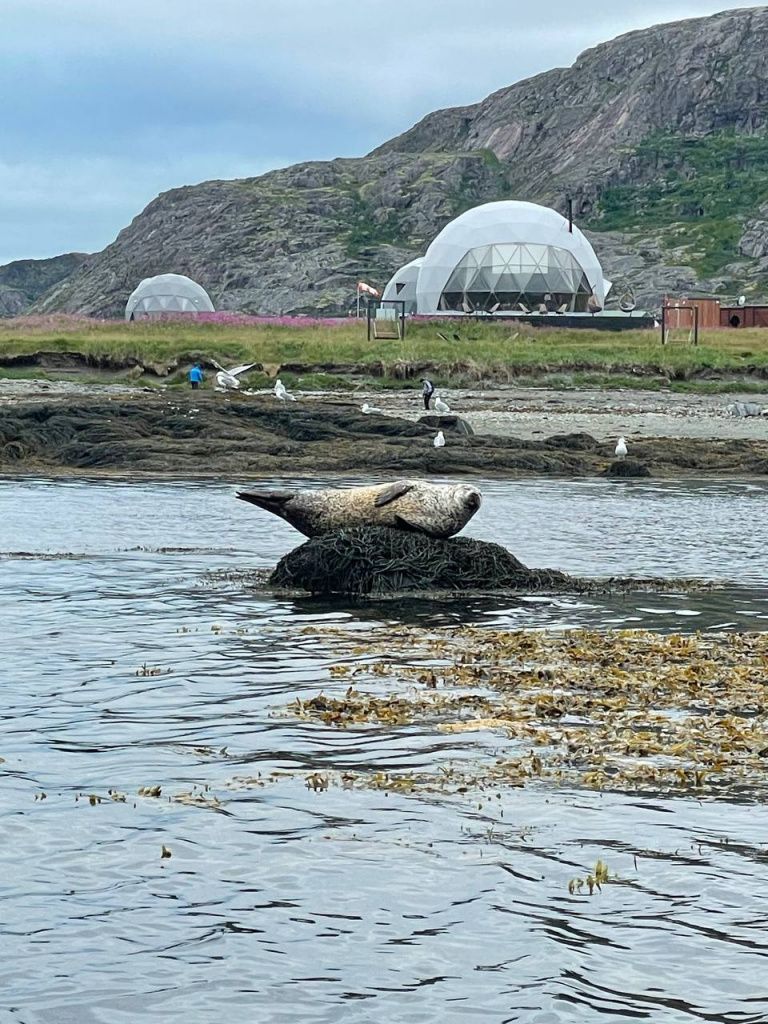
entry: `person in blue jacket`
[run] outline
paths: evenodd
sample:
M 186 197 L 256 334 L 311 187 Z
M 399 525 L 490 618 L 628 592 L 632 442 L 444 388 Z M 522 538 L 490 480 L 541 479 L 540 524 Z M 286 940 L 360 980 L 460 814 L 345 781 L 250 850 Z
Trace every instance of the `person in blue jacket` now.
M 204 378 L 203 372 L 200 363 L 196 363 L 190 370 L 188 376 L 192 389 L 198 389 Z

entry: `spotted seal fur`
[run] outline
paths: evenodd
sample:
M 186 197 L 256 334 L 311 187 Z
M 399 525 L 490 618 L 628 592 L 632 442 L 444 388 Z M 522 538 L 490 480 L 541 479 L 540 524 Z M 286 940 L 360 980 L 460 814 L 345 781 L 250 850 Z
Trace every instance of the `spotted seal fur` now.
M 447 538 L 459 532 L 481 506 L 481 494 L 476 488 L 466 484 L 438 484 L 415 480 L 400 480 L 393 483 L 346 489 L 324 489 L 297 491 L 239 492 L 237 497 L 279 516 L 307 537 L 314 537 L 346 528 L 364 525 L 385 526 L 422 533 L 437 538 Z

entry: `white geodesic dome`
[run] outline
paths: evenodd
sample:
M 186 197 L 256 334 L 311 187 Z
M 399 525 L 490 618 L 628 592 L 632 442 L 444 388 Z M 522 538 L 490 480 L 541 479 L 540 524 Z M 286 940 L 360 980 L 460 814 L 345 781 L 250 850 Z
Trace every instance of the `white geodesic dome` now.
M 427 250 L 418 273 L 417 290 L 417 309 L 419 314 L 514 310 L 518 312 L 535 309 L 544 303 L 563 312 L 585 312 L 590 298 L 601 307 L 611 283 L 604 279 L 601 266 L 590 243 L 575 225 L 570 232 L 567 219 L 552 209 L 524 201 L 499 201 L 481 205 L 464 213 L 448 224 L 436 237 Z
M 423 262 L 423 256 L 411 261 L 399 269 L 390 279 L 384 289 L 382 296 L 382 301 L 395 300 L 405 303 L 405 314 L 415 312 L 417 304 L 417 285 L 420 269 Z
M 186 276 L 175 274 L 162 274 L 142 280 L 138 286 L 131 294 L 126 305 L 125 318 L 127 320 L 167 313 L 190 313 L 214 311 L 213 303 L 204 288 Z

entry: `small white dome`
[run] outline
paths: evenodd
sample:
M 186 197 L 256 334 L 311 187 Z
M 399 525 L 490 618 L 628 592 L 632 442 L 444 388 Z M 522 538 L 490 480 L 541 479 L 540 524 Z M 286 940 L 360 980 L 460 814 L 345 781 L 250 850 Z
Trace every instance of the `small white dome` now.
M 175 274 L 162 274 L 142 280 L 129 297 L 125 311 L 125 320 L 167 313 L 190 313 L 214 311 L 213 303 L 204 288 L 186 276 Z
M 420 269 L 423 262 L 423 256 L 411 261 L 399 269 L 391 278 L 384 289 L 382 296 L 382 301 L 395 300 L 405 303 L 405 314 L 415 312 L 417 299 L 417 285 Z
M 591 295 L 602 307 L 608 286 L 594 250 L 584 235 L 575 225 L 570 232 L 567 219 L 552 209 L 524 201 L 500 201 L 480 205 L 455 218 L 439 233 L 428 248 L 419 271 L 417 286 L 417 306 L 419 314 L 524 308 L 545 301 L 565 311 L 584 311 Z

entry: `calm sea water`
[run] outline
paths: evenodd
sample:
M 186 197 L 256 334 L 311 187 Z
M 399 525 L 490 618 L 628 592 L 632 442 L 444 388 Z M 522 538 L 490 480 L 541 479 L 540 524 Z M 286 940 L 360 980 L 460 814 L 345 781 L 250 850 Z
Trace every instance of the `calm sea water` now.
M 633 594 L 603 598 L 386 602 L 348 606 L 273 598 L 211 571 L 270 566 L 300 538 L 289 527 L 233 499 L 233 489 L 206 485 L 5 480 L 0 485 L 0 618 L 3 632 L 2 785 L 0 1020 L 24 1024 L 119 1024 L 124 1021 L 392 1022 L 712 1021 L 739 1024 L 768 1021 L 768 821 L 760 804 L 526 788 L 481 805 L 472 796 L 428 798 L 333 788 L 315 793 L 303 783 L 306 771 L 425 769 L 503 740 L 438 734 L 422 726 L 336 730 L 280 715 L 289 700 L 338 685 L 327 674 L 338 653 L 321 628 L 330 625 L 363 638 L 372 624 L 471 622 L 530 627 L 638 625 L 661 629 L 768 629 L 768 488 L 741 484 L 484 482 L 485 504 L 467 532 L 508 545 L 526 564 L 556 567 L 576 574 L 702 576 L 727 586 L 698 594 Z M 567 880 L 588 870 L 599 857 L 622 879 L 591 899 L 568 894 Z M 208 785 L 221 807 L 184 806 L 166 796 Z M 237 777 L 292 773 L 264 786 L 236 785 Z M 126 802 L 89 803 L 110 788 L 129 794 Z M 136 797 L 139 786 L 162 784 L 162 798 Z

